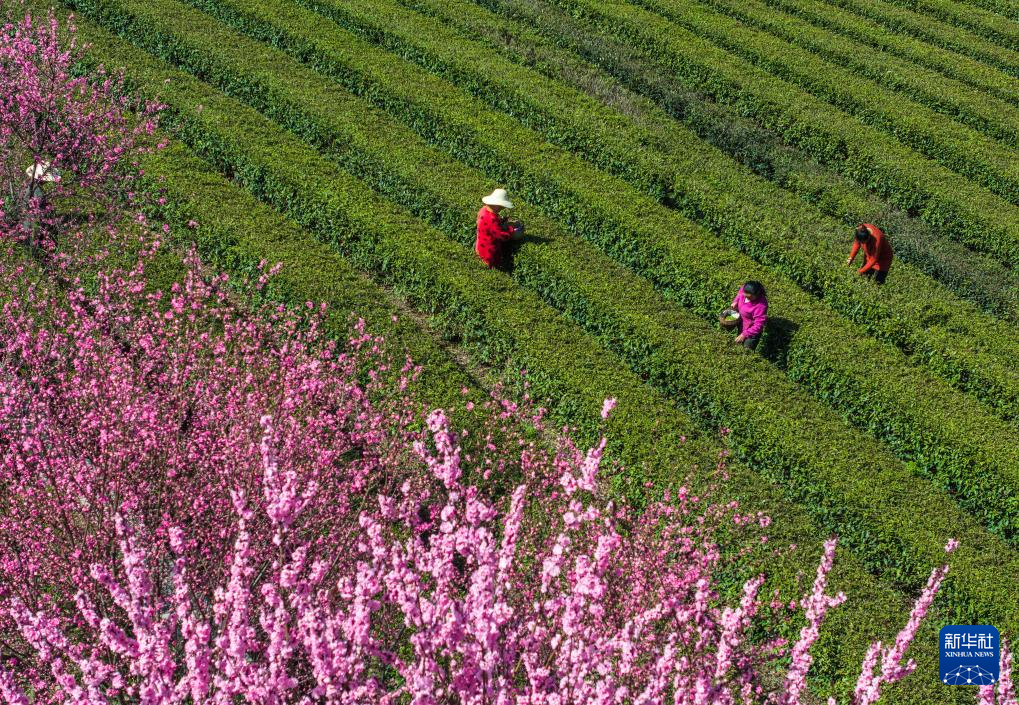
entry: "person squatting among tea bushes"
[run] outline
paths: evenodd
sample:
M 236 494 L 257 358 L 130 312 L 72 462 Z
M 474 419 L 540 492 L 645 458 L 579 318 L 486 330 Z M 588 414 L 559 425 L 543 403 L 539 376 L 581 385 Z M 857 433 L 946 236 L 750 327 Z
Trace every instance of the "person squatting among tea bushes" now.
M 884 232 L 872 224 L 862 223 L 857 226 L 855 232 L 855 239 L 849 256 L 846 263 L 848 267 L 852 264 L 862 245 L 864 252 L 864 264 L 858 271 L 859 275 L 870 278 L 872 277 L 876 284 L 880 285 L 884 283 L 893 259 L 893 251 Z
M 504 215 L 504 210 L 513 208 L 513 204 L 508 198 L 505 189 L 497 188 L 490 194 L 482 198 L 483 206 L 479 211 L 477 219 L 477 234 L 475 250 L 479 257 L 491 268 L 499 265 L 502 261 L 505 244 L 512 239 L 519 239 L 523 234 L 523 224 Z
M 25 181 L 18 198 L 12 198 L 8 201 L 7 216 L 13 216 L 13 220 L 20 220 L 22 229 L 28 234 L 28 246 L 34 248 L 44 234 L 52 244 L 56 244 L 57 228 L 49 222 L 50 208 L 48 184 L 59 182 L 61 178 L 58 169 L 52 168 L 50 162 L 43 160 L 29 165 L 25 170 Z M 16 187 L 13 182 L 8 187 L 12 195 Z M 0 210 L 0 218 L 4 212 Z
M 734 339 L 733 343 L 742 343 L 744 347 L 753 351 L 757 346 L 767 321 L 768 302 L 764 287 L 760 282 L 751 280 L 745 283 L 738 292 L 731 305 L 733 310 L 739 314 L 740 333 Z

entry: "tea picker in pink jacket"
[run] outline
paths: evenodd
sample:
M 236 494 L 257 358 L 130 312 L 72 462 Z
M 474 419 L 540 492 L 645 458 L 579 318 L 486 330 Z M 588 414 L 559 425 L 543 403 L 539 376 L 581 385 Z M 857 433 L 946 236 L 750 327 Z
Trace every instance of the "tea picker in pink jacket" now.
M 740 332 L 733 342 L 742 343 L 745 348 L 752 350 L 756 348 L 767 321 L 768 303 L 763 285 L 757 281 L 747 281 L 739 291 L 732 303 L 732 308 L 739 313 Z

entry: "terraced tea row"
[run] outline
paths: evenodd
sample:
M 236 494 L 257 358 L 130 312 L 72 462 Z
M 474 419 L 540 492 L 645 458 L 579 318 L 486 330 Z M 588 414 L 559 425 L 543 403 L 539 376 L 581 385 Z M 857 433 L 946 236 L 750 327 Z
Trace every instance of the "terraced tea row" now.
M 970 0 L 971 4 L 976 5 L 1015 22 L 1019 14 L 1019 5 L 1013 0 Z
M 877 129 L 864 125 L 803 91 L 735 57 L 673 23 L 633 6 L 589 0 L 565 0 L 561 3 L 607 33 L 638 45 L 658 57 L 656 64 L 692 89 L 699 90 L 721 102 L 739 105 L 741 110 L 823 162 L 854 178 L 865 180 L 881 195 L 908 211 L 921 214 L 932 225 L 947 228 L 974 249 L 992 253 L 1010 266 L 1016 265 L 1015 242 L 1019 227 L 1019 208 L 924 158 Z
M 856 15 L 845 9 L 813 0 L 762 0 L 768 5 L 802 18 L 817 26 L 836 32 L 855 41 L 939 72 L 946 76 L 960 81 L 1014 105 L 1019 105 L 1019 90 L 1013 76 L 970 57 L 917 39 L 909 34 L 900 34 L 867 17 Z M 962 33 L 955 31 L 956 38 Z
M 891 0 L 894 4 L 943 21 L 957 27 L 963 27 L 1004 47 L 1015 50 L 1019 45 L 1019 25 L 1013 20 L 981 8 L 950 0 Z
M 519 322 L 522 293 L 504 290 L 498 282 L 487 278 L 493 273 L 469 269 L 462 260 L 470 256 L 463 247 L 457 255 L 438 232 L 423 230 L 365 193 L 360 186 L 283 133 L 251 116 L 242 108 L 177 79 L 171 84 L 174 95 L 181 90 L 191 119 L 186 131 L 259 195 L 272 201 L 329 238 L 339 237 L 337 245 L 350 248 L 351 256 L 387 278 L 399 281 L 432 307 L 451 300 L 461 306 L 458 296 L 495 301 L 511 300 L 501 314 Z M 920 561 L 924 555 L 939 561 L 941 531 L 969 525 L 969 520 L 955 516 L 945 528 L 918 527 L 917 516 L 938 523 L 944 520 L 941 511 L 914 512 L 906 522 L 894 516 L 902 507 L 902 495 L 892 494 L 887 505 L 875 499 L 872 477 L 862 478 L 848 467 L 838 471 L 821 467 L 809 457 L 817 448 L 803 450 L 801 458 L 787 468 L 789 488 L 810 511 L 841 531 L 869 560 L 890 561 L 895 565 L 885 573 L 914 583 L 923 576 L 901 561 L 907 556 Z M 1002 547 L 985 569 L 972 555 L 961 556 L 955 572 L 960 584 L 968 584 L 971 569 L 981 572 L 980 594 L 966 594 L 955 607 L 980 614 L 1008 611 L 995 595 L 1006 595 L 993 586 L 994 575 L 1011 574 L 1010 551 Z M 493 338 L 500 339 L 499 328 L 511 325 L 507 320 L 485 321 L 495 327 Z M 907 540 L 921 543 L 890 554 L 886 550 Z M 996 541 L 986 536 L 975 543 L 985 553 Z M 544 328 L 540 321 L 528 320 L 521 324 L 526 331 Z M 855 465 L 856 459 L 838 449 L 835 457 Z M 151 84 L 154 91 L 162 85 L 162 74 Z M 883 523 L 896 527 L 889 532 L 875 528 Z M 852 488 L 872 496 L 853 498 Z M 538 350 L 538 361 L 542 355 L 556 355 L 546 348 Z M 569 351 L 570 365 L 577 366 L 575 351 Z M 923 535 L 934 540 L 923 550 Z M 982 577 L 992 564 L 996 573 Z M 527 314 L 532 317 L 542 309 L 536 308 Z M 352 229 L 367 228 L 365 235 Z M 763 465 L 775 468 L 775 461 Z
M 853 334 L 831 329 L 830 315 L 814 315 L 815 329 L 826 331 L 813 340 L 807 327 L 797 333 L 792 343 L 793 375 L 826 397 L 840 400 L 840 406 L 850 415 L 856 414 L 872 427 L 900 429 L 909 426 L 909 432 L 894 431 L 886 437 L 902 451 L 926 454 L 920 462 L 945 469 L 944 479 L 950 486 L 960 488 L 973 482 L 983 483 L 986 478 L 965 472 L 964 467 L 977 458 L 991 455 L 981 451 L 979 456 L 972 456 L 973 451 L 959 451 L 970 444 L 972 437 L 958 432 L 959 416 L 944 410 L 959 407 L 951 402 L 932 403 L 920 417 L 934 409 L 938 419 L 924 425 L 922 434 L 917 434 L 916 397 L 910 388 L 931 388 L 928 382 L 909 382 L 908 368 L 903 371 L 905 384 L 889 398 L 881 378 L 895 361 L 875 352 L 878 348 L 865 345 L 855 353 L 816 352 L 830 346 L 829 337 L 853 339 Z M 273 77 L 286 60 L 263 53 L 260 84 L 250 76 L 259 51 L 257 45 L 235 49 L 234 70 L 214 67 L 209 55 L 225 53 L 220 47 L 239 45 L 239 38 L 224 36 L 212 41 L 216 26 L 205 20 L 207 26 L 195 30 L 193 41 L 206 44 L 202 50 L 180 45 L 174 47 L 174 39 L 162 33 L 172 30 L 173 24 L 139 26 L 137 36 L 158 38 L 158 44 L 178 56 L 188 56 L 192 66 L 203 72 L 227 71 L 217 78 L 225 86 L 245 84 L 243 95 L 249 99 L 268 90 L 290 96 L 285 98 L 269 97 L 264 107 L 305 135 L 315 115 L 337 115 L 344 98 L 335 91 L 323 91 L 321 80 L 299 80 L 303 75 L 299 67 L 288 67 L 285 85 Z M 718 281 L 719 273 L 730 272 L 730 280 L 736 281 L 740 273 L 720 257 L 714 257 L 703 271 L 693 271 L 685 281 L 670 280 L 669 286 L 686 288 L 691 299 L 699 300 L 707 318 L 712 319 L 715 309 L 710 300 L 725 298 L 730 292 L 725 289 L 705 292 L 703 279 Z M 655 242 L 661 237 L 653 231 L 642 233 L 638 230 L 619 240 L 632 250 L 634 242 L 647 242 L 637 254 L 637 261 L 662 262 L 665 271 L 671 273 L 687 265 L 680 259 L 683 255 L 675 250 L 663 259 L 662 248 Z M 394 160 L 415 137 L 408 133 L 381 147 L 377 154 L 359 157 L 355 164 L 365 159 L 375 162 Z M 430 189 L 429 182 L 463 184 L 464 176 L 452 178 L 457 166 L 451 162 L 446 168 L 445 175 L 423 180 L 416 188 L 427 194 Z M 323 135 L 313 129 L 312 138 L 324 144 L 343 144 L 355 137 L 340 132 Z M 345 124 L 356 125 L 371 122 L 371 115 L 351 114 L 344 119 L 334 118 L 335 130 L 343 130 Z M 993 523 L 1009 521 L 1011 500 L 1003 498 Z M 990 485 L 972 493 L 974 504 L 987 509 L 987 497 L 983 493 L 994 490 Z M 933 453 L 930 439 L 940 435 L 952 451 Z M 398 126 L 390 124 L 375 128 L 379 135 L 399 134 Z M 549 153 L 545 149 L 532 162 L 549 167 Z M 189 17 L 189 26 L 198 27 L 203 21 L 201 16 Z M 421 161 L 430 165 L 442 156 L 430 155 Z M 811 318 L 808 299 L 801 322 Z M 971 426 L 978 432 L 987 424 L 977 422 Z M 944 435 L 942 429 L 955 427 L 956 433 Z M 799 292 L 792 290 L 789 295 L 795 300 Z M 959 474 L 951 472 L 950 467 L 958 467 Z M 583 255 L 577 259 L 584 261 L 591 256 Z M 919 437 L 926 439 L 923 444 L 916 443 Z M 569 208 L 567 212 L 577 212 L 580 208 Z M 174 9 L 175 16 L 184 10 Z M 265 88 L 275 82 L 276 88 Z M 964 484 L 956 485 L 956 477 Z M 613 188 L 600 189 L 610 193 Z M 1009 532 L 1003 524 L 998 527 Z
M 911 13 L 878 0 L 824 0 L 830 4 L 812 3 L 802 0 L 764 0 L 769 4 L 802 17 L 818 26 L 822 26 L 867 44 L 938 71 L 947 76 L 960 80 L 1014 104 L 1019 100 L 1014 85 L 1009 84 L 1009 72 L 1019 65 L 1019 54 L 997 47 L 963 31 Z
M 957 52 L 1013 75 L 1019 75 L 1019 52 L 996 44 L 992 41 L 965 29 L 916 12 L 906 6 L 900 6 L 886 0 L 820 0 L 823 2 L 843 8 L 880 23 L 893 31 L 912 36 L 941 48 Z
M 863 94 L 854 86 L 840 85 L 833 90 L 827 73 L 817 81 L 793 80 L 819 96 L 868 121 L 872 121 L 859 112 L 861 106 L 865 112 L 881 107 L 874 100 L 874 83 L 895 93 L 880 92 L 891 103 L 896 95 L 911 98 L 896 105 L 896 118 L 881 121 L 900 139 L 906 131 L 894 128 L 904 116 L 909 118 L 911 130 L 919 130 L 917 104 L 933 111 L 922 116 L 934 131 L 957 134 L 966 144 L 972 144 L 972 134 L 934 115 L 939 113 L 1014 148 L 1019 142 L 1019 109 L 956 80 L 949 79 L 937 72 L 880 52 L 861 52 L 859 42 L 819 28 L 757 0 L 706 0 L 705 4 L 745 25 L 806 50 L 825 61 L 821 63 L 787 55 L 775 73 L 788 79 L 802 74 L 798 67 L 810 72 L 811 64 L 827 68 L 833 66 L 869 80 L 856 82 Z M 983 143 L 998 155 L 1001 147 L 988 140 Z M 797 68 L 790 70 L 783 66 L 795 59 Z M 767 62 L 771 66 L 774 53 L 769 51 Z M 913 146 L 926 153 L 918 144 Z M 742 46 L 737 38 L 732 41 Z
M 878 334 L 914 353 L 926 366 L 1002 410 L 1019 402 L 1015 372 L 998 361 L 1019 351 L 1013 337 L 989 324 L 974 308 L 956 300 L 930 279 L 921 276 L 914 298 L 895 299 L 894 292 L 877 292 L 852 281 L 852 275 L 834 264 L 844 255 L 844 228 L 828 220 L 827 232 L 840 246 L 830 245 L 826 263 L 813 252 L 802 253 L 824 228 L 800 202 L 733 164 L 690 135 L 681 150 L 631 126 L 619 113 L 606 113 L 597 102 L 570 90 L 570 103 L 543 89 L 542 77 L 527 73 L 522 85 L 480 83 L 475 92 L 528 111 L 524 117 L 552 140 L 564 135 L 581 141 L 571 146 L 589 160 L 601 152 L 603 166 L 624 165 L 626 176 L 651 191 L 665 190 L 669 181 L 694 181 L 682 195 L 699 198 L 685 207 L 769 263 L 823 291 L 828 301 Z M 299 56 L 310 56 L 321 70 L 407 122 L 433 142 L 518 188 L 532 188 L 518 181 L 524 174 L 506 166 L 518 161 L 522 146 L 532 144 L 549 160 L 548 146 L 532 133 L 388 55 L 336 32 L 321 37 L 319 17 L 260 3 L 204 5 L 255 35 L 262 35 Z M 631 195 L 619 196 L 620 186 L 568 159 L 563 166 L 572 174 L 561 188 L 574 189 L 577 183 L 600 184 L 598 201 L 614 200 L 637 220 L 648 220 L 647 212 L 661 213 L 659 233 L 676 232 L 703 242 L 698 251 L 725 249 L 684 220 L 668 215 Z M 549 171 L 540 159 L 530 171 L 540 193 L 549 189 Z M 582 235 L 592 232 L 577 227 L 580 222 L 571 205 L 560 216 Z M 473 53 L 447 75 L 458 76 L 461 68 L 480 65 L 481 57 Z M 397 10 L 388 4 L 383 14 L 387 27 L 396 27 Z M 631 267 L 651 267 L 653 259 L 627 259 Z M 506 79 L 516 67 L 505 61 L 497 75 Z M 754 266 L 737 259 L 731 262 L 746 275 Z M 704 173 L 713 153 L 721 170 Z M 799 223 L 788 226 L 789 209 L 802 215 Z M 607 153 L 601 137 L 623 145 Z M 455 46 L 453 37 L 440 35 L 442 47 Z M 716 274 L 708 269 L 697 276 L 709 282 Z M 561 209 L 565 205 L 542 197 L 548 207 Z M 567 115 L 579 122 L 563 124 L 556 121 Z M 421 38 L 423 29 L 419 27 L 408 35 Z M 591 213 L 598 209 L 589 204 L 582 207 Z M 483 59 L 499 59 L 489 51 Z M 608 135 L 599 117 L 609 123 Z M 604 230 L 605 221 L 591 223 Z M 665 151 L 669 162 L 660 166 Z
M 401 0 L 406 6 L 434 17 L 472 38 L 478 39 L 516 63 L 526 65 L 557 81 L 561 81 L 622 112 L 664 139 L 670 139 L 675 130 L 667 128 L 669 116 L 684 123 L 700 137 L 764 178 L 799 196 L 813 207 L 848 227 L 860 222 L 878 222 L 892 234 L 897 258 L 910 263 L 961 297 L 996 315 L 1019 316 L 1019 275 L 990 258 L 974 252 L 934 228 L 903 213 L 833 171 L 818 164 L 800 150 L 784 144 L 777 136 L 735 113 L 731 107 L 704 100 L 653 68 L 654 60 L 638 50 L 592 32 L 542 0 L 481 0 L 491 11 L 462 0 Z M 832 222 L 832 238 L 836 247 L 843 234 Z
M 862 77 L 856 72 L 825 61 L 785 40 L 754 30 L 735 20 L 701 5 L 673 0 L 643 0 L 639 3 L 668 19 L 670 25 L 687 29 L 699 38 L 786 82 L 884 132 L 893 139 L 1013 203 L 1019 202 L 1019 172 L 1010 149 L 975 131 L 959 124 Z

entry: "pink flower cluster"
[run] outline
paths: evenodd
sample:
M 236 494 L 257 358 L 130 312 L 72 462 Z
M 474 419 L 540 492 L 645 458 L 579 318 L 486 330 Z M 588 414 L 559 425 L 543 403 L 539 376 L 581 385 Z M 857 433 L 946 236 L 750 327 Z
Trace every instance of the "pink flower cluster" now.
M 504 510 L 459 478 L 468 470 L 442 411 L 428 416 L 429 438 L 412 443 L 422 470 L 363 506 L 355 519 L 337 522 L 337 529 L 357 528 L 340 554 L 304 523 L 322 484 L 305 473 L 283 473 L 274 453 L 273 420 L 264 417 L 260 465 L 265 503 L 257 508 L 240 488 L 232 493 L 233 541 L 225 555 L 220 584 L 209 594 L 191 586 L 199 568 L 186 558 L 184 528 L 169 528 L 172 561 L 162 561 L 139 516 L 115 514 L 116 560 L 91 564 L 90 577 L 103 591 L 94 597 L 78 590 L 74 609 L 30 609 L 19 596 L 4 600 L 4 609 L 33 653 L 36 701 L 104 704 L 124 699 L 149 703 L 246 702 L 577 704 L 730 704 L 759 701 L 789 705 L 802 701 L 812 646 L 826 612 L 845 598 L 824 593 L 836 543 L 828 541 L 812 590 L 803 598 L 808 624 L 791 650 L 792 662 L 780 691 L 769 691 L 761 682 L 777 644 L 751 645 L 745 636 L 762 604 L 758 597 L 763 575 L 746 582 L 738 606 L 722 608 L 711 576 L 722 560 L 712 535 L 731 510 L 695 502 L 685 490 L 634 516 L 601 498 L 597 485 L 586 487 L 592 453 L 563 451 L 540 466 L 524 459 L 521 466 L 532 479 L 559 474 L 557 501 L 542 495 L 540 481 L 517 485 Z M 902 632 L 889 649 L 876 642 L 868 653 L 852 703 L 862 705 L 878 700 L 881 685 L 905 678 L 914 666 L 901 660 L 948 569 L 936 569 Z M 9 704 L 29 702 L 14 673 L 0 666 L 0 693 Z M 1006 648 L 999 703 L 1015 703 Z M 261 542 L 280 549 L 267 555 L 256 548 Z M 985 688 L 981 702 L 994 703 L 993 694 Z
M 338 518 L 353 513 L 360 494 L 384 480 L 396 481 L 407 441 L 391 442 L 415 417 L 412 397 L 393 394 L 382 400 L 376 391 L 410 383 L 418 372 L 411 364 L 395 370 L 383 363 L 382 341 L 364 333 L 361 322 L 346 345 L 324 341 L 320 332 L 322 311 L 294 314 L 278 307 L 250 313 L 236 307 L 231 281 L 205 272 L 195 257 L 188 258 L 184 279 L 166 292 L 150 291 L 145 269 L 153 251 L 145 249 L 133 270 L 102 268 L 94 280 L 44 276 L 32 259 L 19 258 L 15 245 L 8 242 L 0 256 L 0 287 L 7 293 L 0 308 L 0 557 L 0 597 L 17 597 L 30 606 L 53 602 L 53 593 L 73 594 L 81 589 L 99 599 L 92 567 L 117 551 L 116 515 L 129 516 L 145 533 L 154 560 L 170 561 L 172 528 L 186 529 L 177 540 L 193 571 L 192 590 L 208 595 L 223 574 L 222 558 L 233 540 L 233 493 L 256 499 L 277 528 L 272 536 L 257 535 L 251 548 L 260 556 L 275 555 L 298 512 L 306 531 L 318 532 L 320 548 L 343 549 L 347 539 L 331 531 Z

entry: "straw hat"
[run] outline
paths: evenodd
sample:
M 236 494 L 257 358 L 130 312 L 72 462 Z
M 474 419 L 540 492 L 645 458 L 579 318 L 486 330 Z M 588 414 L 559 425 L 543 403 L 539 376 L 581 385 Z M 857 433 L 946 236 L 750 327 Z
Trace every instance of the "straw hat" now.
M 49 170 L 50 162 L 43 161 L 34 166 L 30 166 L 25 170 L 26 175 L 35 180 L 47 182 L 54 182 L 58 178 L 54 170 Z
M 508 200 L 506 189 L 497 188 L 489 195 L 482 198 L 483 204 L 499 206 L 512 209 L 514 204 Z

